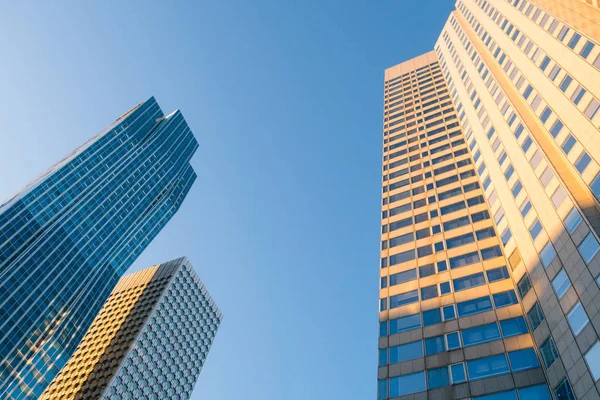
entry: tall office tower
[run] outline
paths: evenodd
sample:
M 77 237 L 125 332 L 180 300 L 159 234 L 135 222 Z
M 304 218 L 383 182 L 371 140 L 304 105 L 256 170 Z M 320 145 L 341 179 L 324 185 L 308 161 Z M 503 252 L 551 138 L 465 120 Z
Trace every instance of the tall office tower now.
M 419 203 L 414 199 L 415 174 L 397 184 L 406 188 L 389 192 L 396 180 L 384 182 L 384 248 L 383 253 L 379 399 L 409 394 L 416 397 L 439 390 L 441 398 L 505 399 L 600 399 L 600 312 L 600 242 L 600 129 L 600 10 L 578 0 L 459 0 L 434 48 L 450 94 L 485 201 L 481 206 L 491 218 L 485 223 L 502 243 L 492 258 L 485 256 L 489 241 L 498 239 L 481 237 L 468 199 L 456 202 L 471 219 L 448 213 L 438 222 L 433 201 L 444 207 L 436 182 L 425 188 L 427 199 L 435 191 L 438 198 Z M 403 134 L 398 160 L 407 163 L 403 168 L 424 169 L 434 149 L 409 147 L 410 132 L 423 126 L 430 147 L 428 114 L 437 115 L 441 110 L 426 110 L 421 97 L 419 111 L 412 105 L 423 72 L 435 57 L 427 54 L 428 62 L 417 59 L 386 71 L 386 146 L 392 147 L 394 135 Z M 423 232 L 436 235 L 395 251 L 391 242 L 418 239 L 421 226 L 432 228 Z M 384 177 L 394 174 L 392 151 L 384 147 Z M 430 268 L 421 275 L 421 265 L 448 258 L 449 269 Z M 424 243 L 429 253 L 428 240 L 434 243 L 435 258 L 418 257 Z M 498 279 L 490 277 L 490 271 L 501 265 L 507 265 Z M 398 208 L 407 215 L 392 218 L 392 210 Z M 418 129 L 413 135 L 415 144 L 424 139 Z M 454 165 L 444 174 L 457 175 Z M 392 204 L 392 195 L 406 200 Z M 453 229 L 462 220 L 465 225 L 459 231 Z M 414 118 L 409 129 L 407 114 Z M 417 172 L 417 180 L 429 182 Z M 444 316 L 448 307 L 450 320 Z
M 31 399 L 39 396 L 72 354 L 120 277 L 176 212 L 196 178 L 189 162 L 198 144 L 179 110 L 165 116 L 152 97 L 126 113 L 99 134 L 55 165 L 0 207 L 0 399 Z
M 222 318 L 219 310 L 187 259 L 180 258 L 121 278 L 71 359 L 40 398 L 45 400 L 86 399 L 189 399 Z

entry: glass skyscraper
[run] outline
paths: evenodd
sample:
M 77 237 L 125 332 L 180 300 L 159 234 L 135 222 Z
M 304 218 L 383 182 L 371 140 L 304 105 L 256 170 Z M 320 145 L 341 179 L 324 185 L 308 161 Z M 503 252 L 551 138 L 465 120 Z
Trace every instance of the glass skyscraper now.
M 0 210 L 0 399 L 14 399 L 37 398 L 69 359 L 115 285 L 124 272 L 177 211 L 196 177 L 189 162 L 198 144 L 179 110 L 165 116 L 153 97 L 129 111 L 92 139 L 59 162 L 3 204 Z
M 572 0 L 460 0 L 447 21 L 433 51 L 388 69 L 385 74 L 384 138 L 378 399 L 387 399 L 567 399 L 600 399 L 600 132 L 600 11 L 594 1 Z
M 95 399 L 189 399 L 222 319 L 221 313 L 186 257 L 181 258 L 122 277 L 104 305 L 72 357 L 40 398 L 44 400 Z

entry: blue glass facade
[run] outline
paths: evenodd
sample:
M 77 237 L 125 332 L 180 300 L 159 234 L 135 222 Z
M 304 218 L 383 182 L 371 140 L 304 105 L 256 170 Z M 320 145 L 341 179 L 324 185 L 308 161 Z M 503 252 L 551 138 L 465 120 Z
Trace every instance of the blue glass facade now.
M 132 109 L 99 134 L 55 165 L 0 207 L 0 371 L 0 398 L 22 399 L 37 398 L 69 359 L 120 277 L 176 212 L 194 181 L 196 176 L 189 162 L 198 145 L 182 114 L 178 110 L 165 117 L 155 99 L 151 98 Z

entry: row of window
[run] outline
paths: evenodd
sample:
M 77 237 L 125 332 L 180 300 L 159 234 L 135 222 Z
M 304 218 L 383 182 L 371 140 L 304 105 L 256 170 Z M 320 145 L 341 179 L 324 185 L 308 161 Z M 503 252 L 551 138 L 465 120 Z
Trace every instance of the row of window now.
M 523 316 L 491 323 L 453 332 L 438 336 L 412 342 L 379 350 L 379 366 L 384 366 L 390 364 L 394 364 L 461 348 L 468 347 L 523 334 L 529 333 Z
M 420 96 L 421 101 L 424 101 L 434 97 L 435 95 L 431 95 L 431 93 L 435 93 L 435 91 L 443 88 L 443 81 L 439 81 L 437 87 L 435 87 L 431 84 L 420 87 L 416 85 L 414 86 L 412 91 L 403 93 L 400 91 L 395 92 L 391 94 L 393 96 L 384 96 L 389 103 L 389 108 L 395 107 L 401 105 L 405 102 L 414 100 Z M 405 107 L 409 107 L 411 103 L 406 103 Z M 416 104 L 419 102 L 415 101 L 414 103 Z
M 431 104 L 441 102 L 445 100 L 449 99 L 448 93 L 445 85 L 443 85 L 444 89 L 440 85 L 440 90 L 426 96 L 421 92 L 421 98 L 415 100 L 415 104 L 422 103 L 424 107 L 426 103 L 427 104 Z M 384 125 L 384 137 L 394 134 L 394 133 L 406 130 L 415 126 L 418 124 L 424 122 L 421 120 L 415 120 L 407 123 L 396 127 L 390 130 L 388 125 Z
M 418 110 L 419 106 L 416 106 L 415 109 L 408 109 L 419 102 L 412 102 L 419 94 L 422 96 L 431 92 L 431 90 L 426 90 L 435 85 L 438 90 L 443 82 L 443 77 L 441 72 L 427 80 L 427 82 L 419 82 L 418 86 L 413 83 L 413 90 L 404 92 L 403 97 L 403 100 L 401 95 L 403 92 L 402 88 L 389 93 L 389 96 L 394 96 L 389 101 L 396 101 L 389 106 L 393 107 L 395 108 L 390 108 L 386 113 L 385 121 L 392 120 L 400 117 L 406 114 L 409 114 L 416 109 Z M 433 79 L 437 79 L 434 82 Z M 421 106 L 423 108 L 426 106 Z M 395 100 L 401 99 L 398 101 Z
M 438 62 L 436 61 L 427 65 L 405 73 L 400 76 L 397 77 L 389 80 L 385 82 L 386 86 L 390 85 L 390 87 L 392 83 L 397 82 L 401 80 L 405 81 L 416 75 L 427 73 L 428 72 L 424 70 L 435 70 L 440 67 L 438 67 Z
M 537 357 L 533 348 L 529 348 L 473 360 L 448 366 L 382 380 L 378 383 L 378 400 L 397 397 L 460 383 L 493 377 L 513 372 L 517 372 L 539 367 Z
M 518 303 L 517 297 L 513 289 L 507 291 L 485 296 L 456 303 L 456 313 L 453 305 L 422 312 L 424 326 L 441 322 L 458 317 L 463 317 L 488 311 L 496 308 L 500 308 L 512 305 Z M 391 309 L 406 305 L 415 303 L 419 301 L 419 290 L 416 289 L 411 291 L 396 295 L 390 297 L 390 307 Z M 418 321 L 420 327 L 420 318 L 418 313 L 411 316 L 394 320 L 390 320 L 390 334 L 392 334 L 392 329 L 391 321 L 394 321 L 395 327 L 404 326 L 406 322 L 413 329 L 412 325 Z M 382 330 L 384 327 L 380 325 L 380 334 Z M 387 336 L 387 324 L 385 330 Z
M 477 273 L 428 286 L 419 288 L 421 301 L 480 286 L 509 278 L 510 277 L 506 266 L 496 268 L 487 270 L 485 274 L 482 271 Z M 418 301 L 417 289 L 390 297 L 390 308 L 393 308 L 412 303 Z M 389 284 L 390 287 L 415 280 L 417 279 L 417 269 L 415 268 L 400 273 L 389 275 Z M 419 268 L 420 277 L 429 276 L 435 273 L 434 263 Z M 387 297 L 380 299 L 380 311 L 387 311 Z M 387 287 L 387 277 L 381 277 L 381 288 Z M 445 260 L 436 264 L 443 263 L 446 269 Z M 503 301 L 503 296 L 497 301 Z M 438 269 L 439 272 L 445 269 Z

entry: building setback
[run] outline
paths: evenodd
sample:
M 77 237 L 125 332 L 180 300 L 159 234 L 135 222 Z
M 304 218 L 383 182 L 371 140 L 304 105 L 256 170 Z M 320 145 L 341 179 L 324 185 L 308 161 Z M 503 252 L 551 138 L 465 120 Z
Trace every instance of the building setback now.
M 222 319 L 222 315 L 188 260 L 181 258 L 122 277 L 114 289 L 71 359 L 43 394 L 41 399 L 139 399 L 143 398 L 170 399 L 189 399 Z
M 385 99 L 378 398 L 503 399 L 600 399 L 600 312 L 600 242 L 600 129 L 600 9 L 577 0 L 461 0 L 447 21 L 433 51 L 389 69 L 385 72 Z
M 189 162 L 198 145 L 181 113 L 177 111 L 165 116 L 155 100 L 151 98 L 133 108 L 96 136 L 56 164 L 0 207 L 0 399 L 38 398 L 72 354 L 120 277 L 176 212 L 187 194 L 196 176 Z

